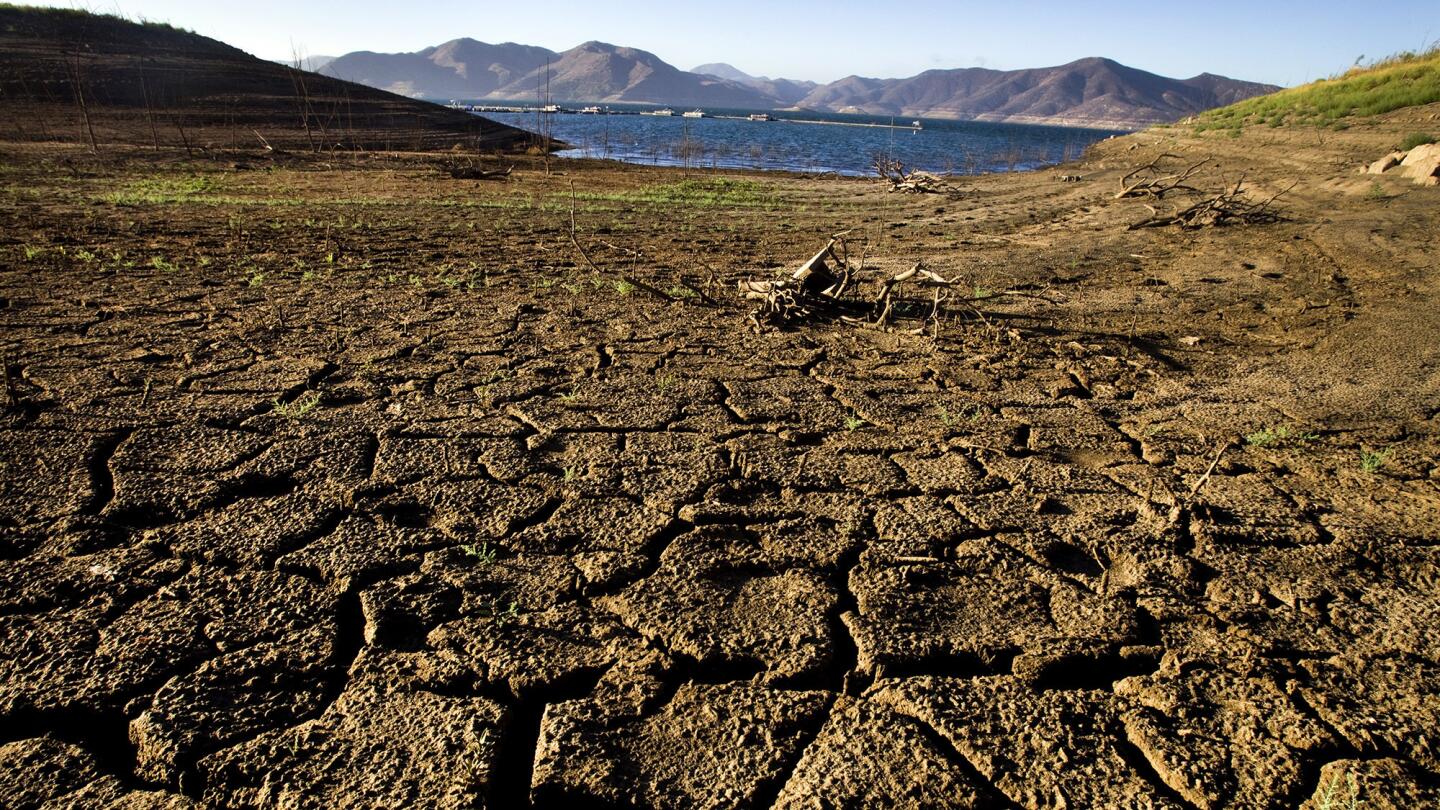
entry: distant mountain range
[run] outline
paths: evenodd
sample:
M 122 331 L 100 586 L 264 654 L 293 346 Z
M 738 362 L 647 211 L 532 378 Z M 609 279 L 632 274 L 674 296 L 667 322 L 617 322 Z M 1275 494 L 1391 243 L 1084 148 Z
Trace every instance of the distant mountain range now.
M 327 62 L 320 72 L 406 95 L 440 99 L 535 100 L 545 98 L 573 102 L 638 102 L 678 106 L 792 109 L 970 120 L 1132 127 L 1171 121 L 1215 107 L 1278 90 L 1276 86 L 1236 80 L 1207 73 L 1180 81 L 1093 57 L 1055 67 L 1008 71 L 973 68 L 928 71 L 902 80 L 851 76 L 828 84 L 753 76 L 725 63 L 704 64 L 685 72 L 646 51 L 592 41 L 563 52 L 512 43 L 488 44 L 465 37 L 414 53 L 354 52 Z

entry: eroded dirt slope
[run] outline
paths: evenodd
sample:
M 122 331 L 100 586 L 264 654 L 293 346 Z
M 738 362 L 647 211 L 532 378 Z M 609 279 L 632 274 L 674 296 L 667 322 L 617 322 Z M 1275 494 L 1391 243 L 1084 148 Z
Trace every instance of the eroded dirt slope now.
M 1101 144 L 1064 184 L 1051 172 L 966 179 L 955 197 L 886 195 L 870 181 L 694 174 L 590 164 L 522 165 L 508 184 L 449 180 L 423 158 L 190 162 L 175 157 L 8 146 L 0 175 L 0 298 L 10 403 L 1 435 L 0 795 L 7 806 L 272 806 L 1137 807 L 1425 806 L 1440 801 L 1437 429 L 1436 192 L 1353 174 L 1434 110 L 1339 133 L 1274 130 L 1232 139 L 1163 129 Z M 935 338 L 827 324 L 752 334 L 733 282 L 790 268 L 846 227 L 873 268 L 896 271 L 919 259 L 972 288 Z M 1146 208 L 1113 198 L 1119 175 L 1163 152 L 1217 159 L 1205 184 L 1245 176 L 1263 194 L 1301 182 L 1280 200 L 1288 221 L 1254 228 L 1125 231 Z M 569 246 L 571 205 L 580 237 L 605 272 L 593 273 Z M 679 299 L 666 303 L 620 277 L 626 273 Z M 681 281 L 721 301 L 707 307 Z

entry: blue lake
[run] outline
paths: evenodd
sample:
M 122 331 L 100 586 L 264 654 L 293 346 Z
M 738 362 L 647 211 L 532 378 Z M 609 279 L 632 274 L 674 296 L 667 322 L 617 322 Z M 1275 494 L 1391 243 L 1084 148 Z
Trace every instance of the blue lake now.
M 1031 169 L 1078 158 L 1086 146 L 1120 132 L 1096 129 L 922 119 L 919 130 L 910 126 L 913 119 L 841 114 L 773 112 L 774 121 L 747 121 L 749 110 L 707 109 L 707 118 L 684 118 L 678 109 L 673 117 L 627 114 L 606 115 L 526 112 L 479 112 L 488 118 L 532 131 L 548 128 L 550 136 L 573 146 L 560 154 L 666 166 L 745 168 L 868 175 L 877 154 L 901 160 L 909 168 L 962 174 Z

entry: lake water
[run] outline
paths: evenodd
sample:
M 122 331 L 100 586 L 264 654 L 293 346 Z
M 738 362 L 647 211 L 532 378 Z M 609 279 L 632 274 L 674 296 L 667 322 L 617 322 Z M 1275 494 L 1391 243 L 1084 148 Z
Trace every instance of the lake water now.
M 922 119 L 920 130 L 907 126 L 915 119 L 819 113 L 773 113 L 774 121 L 747 121 L 748 110 L 706 109 L 711 118 L 683 118 L 678 108 L 672 117 L 630 114 L 601 115 L 482 112 L 485 117 L 535 132 L 547 126 L 552 137 L 574 146 L 562 155 L 610 159 L 654 165 L 769 169 L 861 175 L 872 173 L 874 156 L 885 155 L 903 161 L 906 167 L 961 174 L 1032 169 L 1077 158 L 1087 145 L 1122 132 L 1096 129 Z

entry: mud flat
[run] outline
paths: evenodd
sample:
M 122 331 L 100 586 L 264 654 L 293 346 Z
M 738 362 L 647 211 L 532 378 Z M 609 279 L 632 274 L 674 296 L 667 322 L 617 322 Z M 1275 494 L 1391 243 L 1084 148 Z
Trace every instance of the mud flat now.
M 1432 105 L 1335 131 L 1249 128 L 1238 138 L 1171 127 L 1110 140 L 1058 171 L 958 179 L 954 195 L 887 195 L 874 180 L 695 172 L 523 158 L 506 182 L 451 180 L 430 156 L 181 152 L 0 144 L 0 299 L 7 405 L 0 429 L 0 802 L 8 806 L 190 806 L 1109 807 L 1417 807 L 1440 803 L 1439 480 L 1439 191 L 1354 172 L 1439 113 Z M 923 261 L 969 291 L 925 336 L 820 321 L 754 333 L 735 283 L 785 273 L 845 228 L 876 275 Z M 1125 229 L 1150 214 L 1140 200 L 1114 200 L 1122 175 L 1164 153 L 1215 161 L 1195 182 L 1279 191 L 1283 222 L 1249 227 Z

